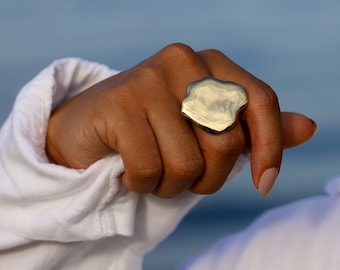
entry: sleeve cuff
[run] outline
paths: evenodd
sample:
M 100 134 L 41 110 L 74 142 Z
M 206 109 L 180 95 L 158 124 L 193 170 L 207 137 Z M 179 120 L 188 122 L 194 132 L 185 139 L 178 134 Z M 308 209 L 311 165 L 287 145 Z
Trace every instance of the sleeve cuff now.
M 53 240 L 65 242 L 100 238 L 117 234 L 124 235 L 132 235 L 136 205 L 138 196 L 131 192 L 126 191 L 119 181 L 119 176 L 123 170 L 123 165 L 119 155 L 114 155 L 100 160 L 85 170 L 75 170 L 49 163 L 45 154 L 45 140 L 48 121 L 51 110 L 61 102 L 87 88 L 91 85 L 116 73 L 105 66 L 79 59 L 71 58 L 56 61 L 43 71 L 21 90 L 15 102 L 13 110 L 0 132 L 0 142 L 3 147 L 0 159 L 0 230 L 6 231 L 20 237 L 33 240 Z

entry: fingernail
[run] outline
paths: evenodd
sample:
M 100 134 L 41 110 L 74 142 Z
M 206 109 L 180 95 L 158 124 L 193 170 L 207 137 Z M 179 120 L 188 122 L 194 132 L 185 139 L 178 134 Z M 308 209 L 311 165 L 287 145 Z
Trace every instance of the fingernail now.
M 258 192 L 262 195 L 264 196 L 268 194 L 272 188 L 277 178 L 278 174 L 278 169 L 276 168 L 269 168 L 271 169 L 267 169 L 262 175 L 259 182 L 258 187 Z
M 317 124 L 314 120 L 310 119 L 312 121 L 314 130 L 313 132 L 313 136 L 317 133 L 318 129 L 318 125 Z

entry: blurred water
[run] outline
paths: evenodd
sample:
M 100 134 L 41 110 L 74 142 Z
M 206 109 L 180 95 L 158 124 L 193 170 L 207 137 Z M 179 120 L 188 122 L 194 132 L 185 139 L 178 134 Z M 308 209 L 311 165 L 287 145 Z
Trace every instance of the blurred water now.
M 323 194 L 323 188 L 325 183 L 340 173 L 340 157 L 339 153 L 340 145 L 340 130 L 319 130 L 319 134 L 307 144 L 296 149 L 286 152 L 281 172 L 277 183 L 270 195 L 266 197 L 259 196 L 251 184 L 248 167 L 236 179 L 226 184 L 224 188 L 216 194 L 203 200 L 183 221 L 174 233 L 154 251 L 147 256 L 144 265 L 147 270 L 165 269 L 174 269 L 180 263 L 191 257 L 196 256 L 219 238 L 238 231 L 246 227 L 257 217 L 266 210 L 311 196 Z

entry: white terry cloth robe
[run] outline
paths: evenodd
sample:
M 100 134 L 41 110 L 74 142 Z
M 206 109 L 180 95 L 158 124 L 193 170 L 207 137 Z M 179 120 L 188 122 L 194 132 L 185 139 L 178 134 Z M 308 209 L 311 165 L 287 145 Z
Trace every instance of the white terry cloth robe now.
M 180 268 L 184 270 L 206 270 L 210 269 L 219 270 L 330 270 L 340 270 L 340 250 L 339 246 L 340 240 L 340 176 L 326 185 L 326 195 L 313 197 L 295 202 L 269 211 L 261 216 L 250 226 L 241 232 L 221 239 L 214 244 L 198 257 Z
M 50 163 L 45 154 L 45 137 L 50 113 L 57 105 L 92 85 L 116 73 L 105 66 L 75 58 L 57 60 L 40 73 L 20 91 L 16 99 L 13 110 L 1 129 L 0 136 L 0 269 L 31 270 L 71 270 L 115 269 L 132 270 L 141 269 L 143 256 L 151 250 L 171 232 L 191 207 L 202 197 L 188 192 L 176 198 L 166 200 L 150 195 L 141 196 L 126 190 L 121 184 L 119 178 L 124 169 L 122 161 L 118 153 L 99 160 L 86 169 L 80 170 L 67 168 Z M 248 156 L 242 155 L 236 164 L 230 177 L 234 176 L 248 160 Z

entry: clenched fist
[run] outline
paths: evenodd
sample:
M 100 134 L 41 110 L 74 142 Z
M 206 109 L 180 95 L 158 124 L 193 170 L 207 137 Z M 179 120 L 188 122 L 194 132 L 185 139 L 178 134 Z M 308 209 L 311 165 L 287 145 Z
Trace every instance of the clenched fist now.
M 251 167 L 253 182 L 261 194 L 266 195 L 273 185 L 280 169 L 283 149 L 301 144 L 312 136 L 316 128 L 315 123 L 301 114 L 293 113 L 281 113 L 277 97 L 273 90 L 266 84 L 243 69 L 217 50 L 207 50 L 196 52 L 186 45 L 180 44 L 173 44 L 164 48 L 149 58 L 132 68 L 111 77 L 93 86 L 62 104 L 52 113 L 48 128 L 46 150 L 51 160 L 58 164 L 74 168 L 86 168 L 97 160 L 114 152 L 118 152 L 123 159 L 125 170 L 121 180 L 129 190 L 140 193 L 153 193 L 158 196 L 166 198 L 173 197 L 188 189 L 196 193 L 207 194 L 213 193 L 221 188 L 239 156 L 243 152 L 251 152 Z M 243 86 L 248 94 L 248 106 L 241 113 L 237 122 L 230 131 L 220 134 L 211 134 L 192 124 L 181 115 L 181 103 L 186 94 L 187 84 L 207 76 L 212 76 L 222 80 L 233 81 Z

